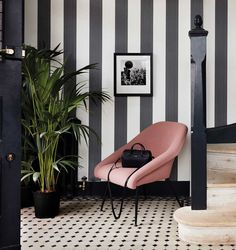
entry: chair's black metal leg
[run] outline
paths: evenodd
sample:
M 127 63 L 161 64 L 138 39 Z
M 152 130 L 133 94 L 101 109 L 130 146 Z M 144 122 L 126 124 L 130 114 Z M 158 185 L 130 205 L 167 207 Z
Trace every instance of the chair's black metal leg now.
M 104 204 L 106 200 L 107 196 L 108 188 L 108 183 L 106 183 L 106 186 L 102 201 L 101 208 L 100 210 L 103 211 Z
M 118 215 L 116 215 L 115 210 L 114 203 L 112 195 L 110 183 L 108 182 L 107 188 L 108 186 L 108 191 L 110 199 L 111 206 L 113 215 L 115 219 L 119 219 L 121 215 L 123 207 L 124 199 L 125 189 L 127 188 L 123 187 L 123 189 L 122 196 L 120 202 L 120 209 Z
M 139 189 L 138 191 L 139 187 L 137 187 L 136 190 L 135 205 L 135 226 L 137 226 L 137 220 L 138 212 L 138 208 L 139 194 Z
M 179 197 L 178 196 L 173 187 L 172 183 L 170 179 L 166 179 L 167 183 L 168 183 L 170 188 L 176 199 L 180 207 L 183 207 L 184 203 L 184 201 L 180 201 Z

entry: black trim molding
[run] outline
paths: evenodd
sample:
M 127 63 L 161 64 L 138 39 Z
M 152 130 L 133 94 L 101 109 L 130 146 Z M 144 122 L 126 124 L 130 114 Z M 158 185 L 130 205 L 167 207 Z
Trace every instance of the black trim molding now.
M 236 143 L 236 123 L 233 124 L 222 126 L 217 127 L 209 128 L 206 129 L 207 139 L 207 143 L 211 144 L 214 143 Z
M 170 189 L 167 182 L 163 181 L 160 181 L 145 185 L 145 189 L 146 195 L 161 196 L 165 197 L 166 196 L 174 196 L 172 191 Z M 105 190 L 106 184 L 105 180 L 104 182 L 87 182 L 85 186 L 86 187 L 84 191 L 82 189 L 78 189 L 78 195 L 98 196 L 103 195 Z M 188 197 L 190 196 L 190 182 L 188 181 L 172 181 L 173 187 L 176 192 L 179 196 L 183 196 Z M 121 192 L 124 188 L 119 186 L 112 184 L 112 192 L 114 196 L 120 196 L 122 192 Z M 127 195 L 131 195 L 135 193 L 135 190 L 127 189 Z M 80 183 L 79 181 L 78 186 L 82 186 L 82 182 Z
M 13 246 L 9 246 L 1 248 L 0 249 L 1 250 L 20 250 L 21 248 L 21 246 L 19 245 L 11 245 Z

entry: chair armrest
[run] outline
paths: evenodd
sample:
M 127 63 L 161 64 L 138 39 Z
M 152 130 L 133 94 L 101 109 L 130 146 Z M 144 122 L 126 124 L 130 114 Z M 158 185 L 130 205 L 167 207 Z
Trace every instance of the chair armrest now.
M 142 178 L 152 173 L 158 169 L 162 168 L 164 166 L 169 162 L 173 160 L 176 156 L 171 148 L 169 148 L 169 149 L 160 155 L 155 158 L 151 161 L 145 165 L 137 171 L 130 177 L 129 182 L 135 183 L 139 182 Z

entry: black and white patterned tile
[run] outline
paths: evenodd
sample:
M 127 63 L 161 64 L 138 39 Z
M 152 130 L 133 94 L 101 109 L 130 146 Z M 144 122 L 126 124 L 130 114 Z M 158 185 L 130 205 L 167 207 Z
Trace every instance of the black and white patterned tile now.
M 100 211 L 101 200 L 96 198 L 80 198 L 69 201 L 61 201 L 60 215 L 52 219 L 38 219 L 34 217 L 34 208 L 25 208 L 21 210 L 21 242 L 22 250 L 26 250 L 30 249 L 35 250 L 41 249 L 52 250 L 70 250 L 79 249 L 77 250 L 89 249 L 93 250 L 98 249 L 104 250 L 109 249 L 117 250 L 121 249 L 128 250 L 142 250 L 140 249 L 149 250 L 229 250 L 236 250 L 236 246 L 232 245 L 197 245 L 185 243 L 179 240 L 177 230 L 177 224 L 173 219 L 173 213 L 179 207 L 174 198 L 163 198 L 151 197 L 145 200 L 140 198 L 138 221 L 138 226 L 134 227 L 134 200 L 128 198 L 125 202 L 123 212 L 120 219 L 116 221 L 113 217 L 110 206 L 109 201 L 105 202 L 104 212 Z

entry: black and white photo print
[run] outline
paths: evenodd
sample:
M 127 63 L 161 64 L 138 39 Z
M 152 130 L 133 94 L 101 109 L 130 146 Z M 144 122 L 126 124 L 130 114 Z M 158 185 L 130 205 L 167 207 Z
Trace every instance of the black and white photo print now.
M 152 96 L 152 54 L 136 53 L 129 53 L 123 54 L 119 53 L 115 53 L 114 56 L 114 77 L 115 75 L 114 84 L 114 96 Z

